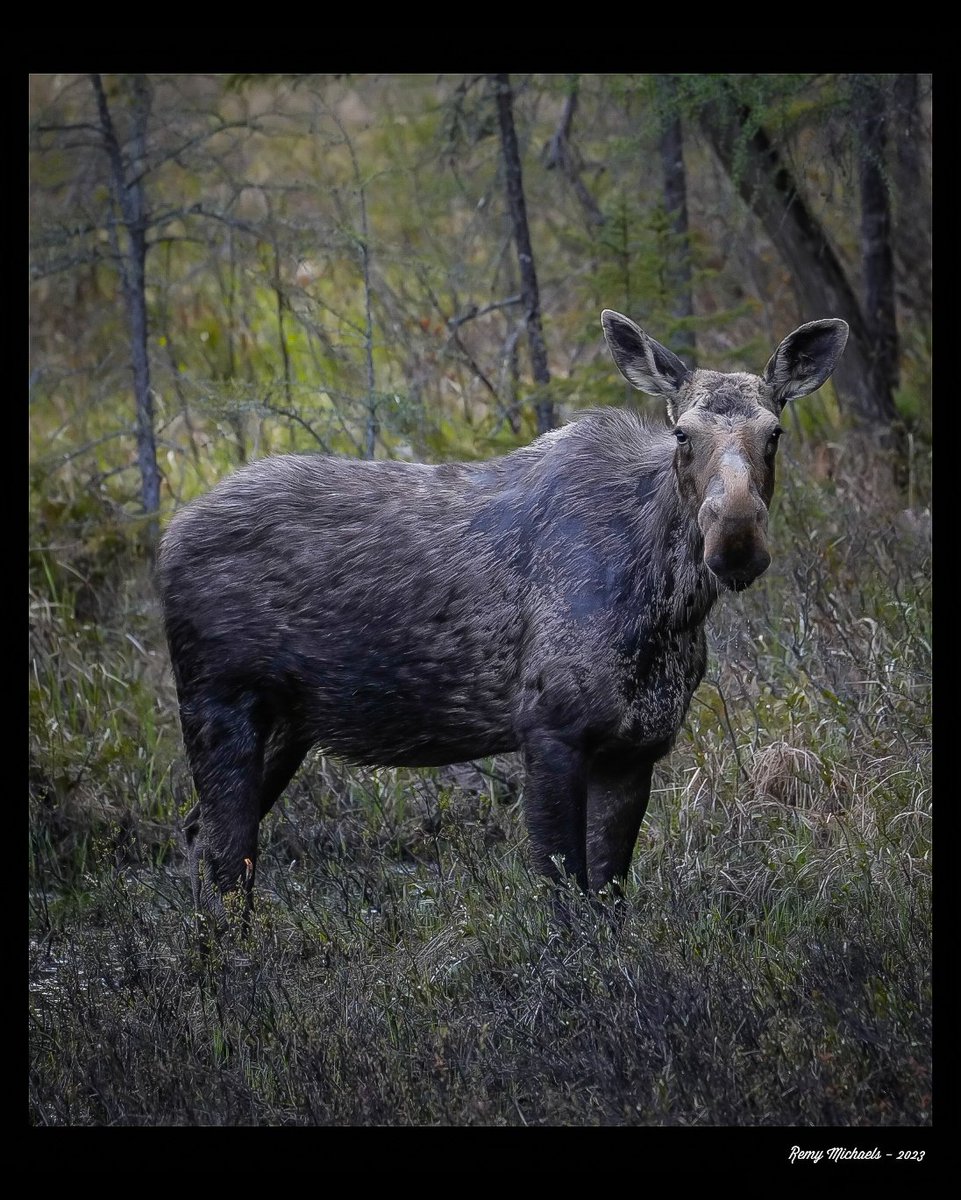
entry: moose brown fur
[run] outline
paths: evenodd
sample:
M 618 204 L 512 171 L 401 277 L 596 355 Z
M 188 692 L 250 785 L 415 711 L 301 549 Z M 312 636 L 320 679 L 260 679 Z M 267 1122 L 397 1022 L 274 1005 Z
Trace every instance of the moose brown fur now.
M 357 764 L 429 766 L 519 749 L 525 767 L 524 804 L 535 866 L 550 876 L 568 873 L 586 890 L 601 890 L 626 875 L 648 801 L 653 764 L 670 750 L 706 665 L 704 621 L 721 590 L 745 588 L 768 567 L 767 520 L 783 404 L 818 388 L 832 373 L 848 336 L 843 320 L 820 320 L 801 326 L 780 344 L 761 375 L 691 370 L 626 317 L 607 309 L 601 319 L 614 362 L 634 388 L 666 398 L 670 425 L 653 427 L 626 410 L 598 409 L 498 460 L 433 466 L 300 455 L 270 457 L 242 469 L 176 515 L 164 537 L 159 558 L 159 580 L 187 750 L 199 799 L 185 821 L 198 903 L 219 910 L 225 891 L 253 888 L 259 826 L 313 745 Z

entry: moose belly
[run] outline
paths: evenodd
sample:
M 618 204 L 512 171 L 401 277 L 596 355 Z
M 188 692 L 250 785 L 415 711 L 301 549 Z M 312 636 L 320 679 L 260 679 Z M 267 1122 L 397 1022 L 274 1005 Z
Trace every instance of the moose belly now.
M 470 687 L 462 679 L 447 686 L 421 687 L 396 680 L 379 692 L 364 684 L 344 696 L 344 706 L 315 708 L 312 733 L 314 739 L 327 750 L 352 761 L 371 765 L 424 767 L 451 764 L 516 749 L 507 699 L 490 689 Z
M 329 751 L 354 761 L 383 766 L 437 766 L 516 749 L 511 719 L 513 663 L 507 646 L 489 651 L 463 626 L 445 634 L 408 629 L 399 637 L 395 629 L 383 627 L 375 644 L 356 644 L 347 651 L 328 643 L 322 658 L 298 673 L 312 682 L 303 698 L 308 736 Z

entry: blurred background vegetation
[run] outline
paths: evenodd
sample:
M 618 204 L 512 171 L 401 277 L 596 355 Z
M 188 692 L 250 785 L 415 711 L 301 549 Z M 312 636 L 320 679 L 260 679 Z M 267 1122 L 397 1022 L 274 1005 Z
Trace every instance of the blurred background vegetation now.
M 30 847 L 33 993 L 32 1118 L 39 1123 L 925 1123 L 930 1119 L 928 919 L 930 762 L 931 76 L 921 75 L 48 75 L 30 77 Z M 721 603 L 712 622 L 712 666 L 657 790 L 635 863 L 632 915 L 614 940 L 585 911 L 583 928 L 557 947 L 524 869 L 516 766 L 510 758 L 447 772 L 350 772 L 316 757 L 267 826 L 258 967 L 193 960 L 175 828 L 191 794 L 150 568 L 157 535 L 172 511 L 248 459 L 289 450 L 435 461 L 504 454 L 589 404 L 659 405 L 627 391 L 601 342 L 599 311 L 619 309 L 696 366 L 759 372 L 782 337 L 802 321 L 840 315 L 851 325 L 851 341 L 832 383 L 784 413 L 788 436 L 772 518 L 775 565 L 748 594 Z M 663 1005 L 637 999 L 656 991 L 674 997 L 675 1033 Z M 716 1012 L 748 1005 L 718 1040 Z M 627 1046 L 606 1030 L 639 1029 Z

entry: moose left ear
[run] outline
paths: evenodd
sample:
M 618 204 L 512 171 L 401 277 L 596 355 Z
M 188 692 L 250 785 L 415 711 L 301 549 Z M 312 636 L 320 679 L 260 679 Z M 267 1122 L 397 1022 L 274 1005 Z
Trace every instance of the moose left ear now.
M 849 330 L 848 324 L 840 319 L 824 319 L 802 325 L 783 340 L 765 367 L 763 378 L 773 389 L 775 402 L 780 410 L 788 401 L 815 391 L 828 379 L 834 370 L 846 344 Z

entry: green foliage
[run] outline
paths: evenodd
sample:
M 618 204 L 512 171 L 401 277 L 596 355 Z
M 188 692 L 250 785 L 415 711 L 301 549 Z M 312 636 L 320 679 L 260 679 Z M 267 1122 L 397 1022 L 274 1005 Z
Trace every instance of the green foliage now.
M 361 454 L 373 419 L 378 455 L 469 455 L 475 430 L 514 428 L 531 399 L 519 305 L 503 305 L 465 322 L 464 315 L 501 303 L 519 289 L 506 226 L 493 108 L 486 77 L 313 75 L 153 76 L 146 185 L 149 209 L 148 298 L 151 363 L 166 508 L 177 505 L 248 456 L 289 449 Z M 749 245 L 696 133 L 705 103 L 746 104 L 789 153 L 794 174 L 832 200 L 818 211 L 842 246 L 851 251 L 855 196 L 850 175 L 831 174 L 844 157 L 832 124 L 848 88 L 847 77 L 815 75 L 681 75 L 675 99 L 684 124 L 696 317 L 679 321 L 668 265 L 682 249 L 664 210 L 657 146 L 666 94 L 649 75 L 512 77 L 553 380 L 551 398 L 562 407 L 610 400 L 616 393 L 594 384 L 595 364 L 608 361 L 596 328 L 599 308 L 612 305 L 633 314 L 665 343 L 693 325 L 703 365 L 758 367 L 797 317 L 785 293 L 788 277 L 755 232 Z M 34 389 L 31 417 L 32 456 L 50 478 L 69 464 L 73 478 L 116 478 L 115 500 L 133 512 L 137 497 L 132 399 L 123 345 L 127 341 L 105 159 L 55 133 L 56 125 L 97 120 L 86 77 L 34 76 L 32 81 L 35 128 L 32 162 Z M 605 220 L 585 225 L 572 188 L 559 169 L 544 171 L 546 148 L 571 89 L 578 91 L 571 153 Z M 925 427 L 930 404 L 924 349 L 909 318 L 903 321 L 906 354 L 918 367 L 898 402 L 913 427 Z M 123 79 L 104 78 L 121 137 L 126 136 Z

